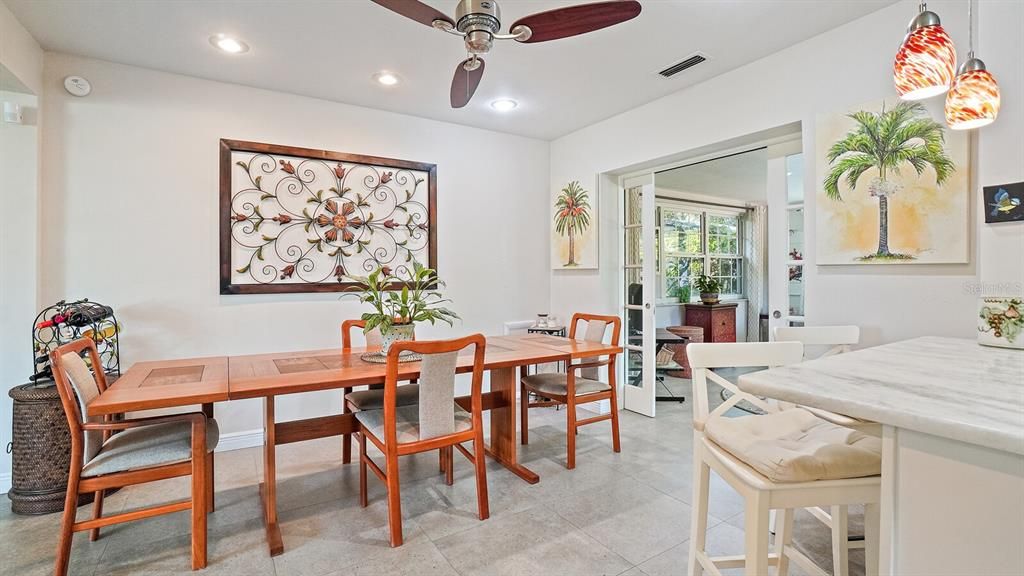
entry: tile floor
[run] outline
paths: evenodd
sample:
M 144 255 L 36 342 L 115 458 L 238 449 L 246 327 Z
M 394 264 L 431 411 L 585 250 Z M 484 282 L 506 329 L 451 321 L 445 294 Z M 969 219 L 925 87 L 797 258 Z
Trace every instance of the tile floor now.
M 623 411 L 621 421 L 622 453 L 612 453 L 608 423 L 590 425 L 580 431 L 576 471 L 564 469 L 564 412 L 548 408 L 531 410 L 531 444 L 521 448 L 521 460 L 541 476 L 541 483 L 530 486 L 491 461 L 488 470 L 491 518 L 482 522 L 476 519 L 475 489 L 470 463 L 456 455 L 456 485 L 446 487 L 437 471 L 436 454 L 403 458 L 401 471 L 405 545 L 397 549 L 389 549 L 384 487 L 370 475 L 370 507 L 362 510 L 358 504 L 358 465 L 340 465 L 340 440 L 328 439 L 279 448 L 279 498 L 285 553 L 273 559 L 267 555 L 258 496 L 262 465 L 258 448 L 217 453 L 217 510 L 210 516 L 209 567 L 200 574 L 254 576 L 486 575 L 561 576 L 582 575 L 684 576 L 688 554 L 691 492 L 691 405 L 659 403 L 656 420 Z M 105 528 L 99 542 L 89 542 L 87 533 L 77 534 L 73 548 L 71 575 L 189 574 L 188 512 Z M 51 574 L 59 516 L 27 517 L 13 515 L 5 498 L 0 506 L 0 575 L 23 576 Z M 721 479 L 713 479 L 708 547 L 716 554 L 742 554 L 742 501 Z M 123 490 L 107 499 L 106 510 L 112 512 L 187 496 L 188 482 L 177 479 Z M 798 514 L 795 543 L 827 570 L 831 571 L 829 531 L 807 513 Z M 863 575 L 863 551 L 852 551 L 851 574 Z M 860 514 L 853 511 L 851 533 L 860 533 Z M 681 381 L 671 385 L 683 392 Z

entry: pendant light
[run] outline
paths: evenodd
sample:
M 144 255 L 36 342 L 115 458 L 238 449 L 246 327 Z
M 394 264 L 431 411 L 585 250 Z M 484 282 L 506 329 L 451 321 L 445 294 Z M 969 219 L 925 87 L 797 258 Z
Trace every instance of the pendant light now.
M 960 67 L 946 99 L 945 114 L 948 126 L 955 130 L 965 130 L 977 128 L 990 124 L 996 119 L 1000 106 L 1000 93 L 998 85 L 993 75 L 987 71 L 983 61 L 975 57 L 973 47 L 973 0 L 968 0 L 969 32 L 969 46 L 968 59 Z
M 941 25 L 938 15 L 928 10 L 925 2 L 921 2 L 918 15 L 910 22 L 907 34 L 895 58 L 893 69 L 896 88 L 902 100 L 919 100 L 943 94 L 948 90 L 953 79 L 956 66 L 956 52 L 952 41 Z

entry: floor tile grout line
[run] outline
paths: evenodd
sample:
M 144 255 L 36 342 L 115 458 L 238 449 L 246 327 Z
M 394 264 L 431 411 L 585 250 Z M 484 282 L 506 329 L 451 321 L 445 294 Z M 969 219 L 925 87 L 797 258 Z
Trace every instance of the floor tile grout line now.
M 630 566 L 627 571 L 638 566 L 638 564 L 635 564 L 608 547 L 601 542 L 585 528 L 575 523 L 556 510 L 554 510 L 554 513 L 572 526 L 584 533 L 589 538 L 595 543 L 623 561 Z

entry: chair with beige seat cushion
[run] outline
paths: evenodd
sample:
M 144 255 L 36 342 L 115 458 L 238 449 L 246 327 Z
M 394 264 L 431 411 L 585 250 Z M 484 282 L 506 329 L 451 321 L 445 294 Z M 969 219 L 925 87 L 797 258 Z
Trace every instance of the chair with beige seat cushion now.
M 191 509 L 192 569 L 206 567 L 206 515 L 213 507 L 212 459 L 219 437 L 218 424 L 201 413 L 195 413 L 120 420 L 87 416 L 87 408 L 90 402 L 107 389 L 106 378 L 102 370 L 92 371 L 81 355 L 86 353 L 92 366 L 102 366 L 94 341 L 84 338 L 59 347 L 50 353 L 54 377 L 70 431 L 72 450 L 65 503 L 54 574 L 64 576 L 67 572 L 74 532 L 90 530 L 92 540 L 98 539 L 100 527 L 180 511 Z M 190 499 L 110 516 L 102 516 L 104 492 L 109 489 L 170 478 L 191 475 Z M 93 519 L 76 522 L 78 495 L 90 492 L 95 495 Z
M 367 506 L 366 472 L 368 467 L 385 483 L 387 490 L 389 524 L 392 546 L 400 546 L 403 541 L 398 456 L 440 449 L 447 482 L 452 484 L 454 446 L 474 465 L 478 503 L 478 516 L 482 521 L 489 516 L 482 420 L 482 386 L 485 346 L 484 336 L 477 334 L 468 337 L 443 341 L 400 341 L 392 345 L 388 353 L 383 408 L 356 412 L 355 417 L 359 423 L 360 463 L 360 500 L 363 507 Z M 416 405 L 398 406 L 398 359 L 403 350 L 421 354 L 418 396 Z M 455 402 L 455 379 L 459 353 L 469 347 L 473 347 L 473 366 L 469 410 Z M 367 439 L 385 455 L 385 465 L 382 470 L 367 454 Z M 473 442 L 473 453 L 462 446 L 464 442 Z
M 383 405 L 383 385 L 371 385 L 365 390 L 353 392 L 351 387 L 343 388 L 343 412 L 348 413 L 361 410 L 380 409 Z M 341 331 L 343 352 L 350 352 L 352 348 L 352 339 L 351 334 L 354 329 L 364 329 L 366 322 L 362 320 L 347 320 L 342 323 Z M 418 393 L 415 382 L 399 387 L 398 402 L 399 406 L 415 404 Z M 364 332 L 365 346 L 369 349 L 378 349 L 382 346 L 383 338 L 379 328 L 375 328 Z M 346 433 L 343 437 L 343 464 L 350 464 L 351 458 L 352 436 Z
M 879 474 L 881 447 L 880 441 L 855 430 L 832 424 L 800 408 L 752 417 L 716 418 L 709 421 L 704 429 L 706 437 L 750 466 L 773 482 L 808 482 L 873 476 Z
M 777 575 L 786 576 L 791 560 L 808 573 L 818 575 L 826 573 L 792 545 L 793 510 L 823 505 L 846 506 L 859 503 L 865 506 L 866 576 L 877 575 L 881 452 L 880 440 L 829 422 L 797 407 L 779 412 L 774 404 L 742 391 L 711 369 L 726 368 L 774 367 L 801 362 L 804 346 L 797 342 L 690 344 L 687 353 L 693 371 L 694 409 L 694 494 L 688 574 L 698 576 L 705 571 L 716 574 L 725 569 L 744 567 L 747 576 L 762 576 L 769 573 L 769 566 L 775 566 Z M 711 557 L 706 550 L 709 486 L 712 469 L 745 499 L 745 554 L 737 557 Z M 708 380 L 712 380 L 733 395 L 712 410 L 709 405 Z M 745 400 L 768 413 L 731 418 L 725 415 L 738 403 Z M 769 555 L 769 512 L 777 509 L 774 551 Z
M 773 335 L 775 341 L 801 342 L 804 346 L 804 358 L 809 359 L 808 349 L 824 348 L 824 352 L 817 357 L 821 358 L 848 352 L 859 343 L 860 331 L 857 325 L 838 325 L 836 326 L 818 326 L 800 327 L 782 326 L 774 328 Z M 832 531 L 833 560 L 837 576 L 846 576 L 848 572 L 848 550 L 864 548 L 863 540 L 850 540 L 848 533 L 848 507 L 834 506 L 828 511 L 820 507 L 809 508 L 808 511 Z M 801 407 L 813 414 L 835 424 L 860 431 L 875 436 L 881 436 L 880 425 L 814 407 Z
M 583 425 L 610 420 L 614 452 L 620 452 L 616 382 L 616 354 L 611 354 L 606 359 L 596 358 L 587 358 L 576 364 L 569 363 L 567 373 L 550 373 L 527 375 L 521 378 L 520 394 L 521 410 L 521 443 L 527 445 L 529 436 L 528 413 L 531 407 L 555 405 L 566 405 L 567 431 L 567 469 L 575 468 L 575 446 L 577 429 Z M 576 313 L 572 318 L 569 328 L 569 339 L 575 339 L 580 322 L 586 322 L 583 341 L 603 342 L 609 331 L 612 346 L 618 346 L 621 322 L 620 317 Z M 575 406 L 608 399 L 611 408 L 610 413 L 578 420 Z M 608 367 L 608 382 L 599 381 L 599 369 L 602 365 Z M 548 400 L 531 404 L 529 397 L 530 392 Z

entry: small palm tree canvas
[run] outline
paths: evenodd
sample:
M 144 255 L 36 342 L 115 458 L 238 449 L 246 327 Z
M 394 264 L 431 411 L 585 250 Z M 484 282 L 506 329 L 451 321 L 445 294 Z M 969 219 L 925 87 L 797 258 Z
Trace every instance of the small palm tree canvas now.
M 589 192 L 583 188 L 579 181 L 571 181 L 555 197 L 553 217 L 553 268 L 597 268 L 597 241 L 596 226 L 593 226 L 594 218 L 594 206 Z
M 941 109 L 934 111 L 919 102 L 888 101 L 856 108 L 852 112 L 819 117 L 816 140 L 818 171 L 818 192 L 816 196 L 817 264 L 964 263 L 968 262 L 969 202 L 968 138 L 965 133 L 948 130 L 941 121 Z

